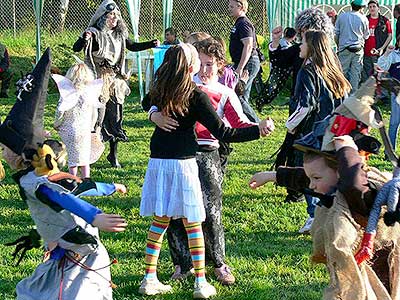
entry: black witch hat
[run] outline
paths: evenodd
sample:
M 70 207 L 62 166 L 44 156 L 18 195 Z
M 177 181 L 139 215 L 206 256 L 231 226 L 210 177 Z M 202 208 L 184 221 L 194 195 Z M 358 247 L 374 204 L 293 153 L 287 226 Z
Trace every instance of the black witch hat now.
M 43 143 L 44 139 L 43 133 L 44 129 L 43 121 L 45 104 L 47 99 L 47 91 L 51 65 L 50 48 L 47 48 L 32 72 L 25 76 L 16 83 L 17 87 L 17 99 L 11 110 L 5 120 L 0 126 L 0 142 L 9 148 L 14 152 L 19 155 L 30 153 L 37 148 L 38 143 Z

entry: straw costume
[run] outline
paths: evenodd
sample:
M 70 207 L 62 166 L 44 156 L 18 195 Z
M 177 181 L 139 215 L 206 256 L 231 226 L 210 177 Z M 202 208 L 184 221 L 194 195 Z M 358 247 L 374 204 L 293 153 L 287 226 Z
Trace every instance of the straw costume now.
M 378 191 L 389 179 L 378 170 L 365 166 L 356 150 L 350 147 L 344 147 L 335 153 L 330 151 L 332 147 L 331 141 L 333 136 L 346 135 L 352 135 L 359 149 L 370 153 L 377 152 L 380 144 L 372 138 L 363 136 L 360 132 L 360 121 L 365 125 L 377 127 L 382 125 L 374 119 L 374 112 L 371 106 L 373 102 L 370 92 L 375 90 L 375 81 L 370 80 L 353 96 L 346 99 L 336 112 L 321 129 L 321 123 L 316 125 L 313 131 L 301 140 L 296 141 L 295 148 L 305 152 L 315 152 L 329 160 L 333 160 L 337 162 L 339 177 L 337 188 L 328 195 L 317 195 L 321 200 L 315 211 L 315 218 L 311 231 L 313 242 L 312 262 L 326 264 L 330 277 L 329 286 L 324 290 L 323 299 L 365 300 L 374 299 L 383 299 L 387 300 L 400 299 L 400 290 L 398 274 L 400 270 L 399 257 L 399 248 L 400 229 L 399 224 L 388 228 L 380 217 L 374 246 L 377 251 L 369 264 L 363 263 L 358 265 L 355 256 L 362 243 L 362 233 Z M 303 168 L 290 168 L 280 167 L 277 172 L 277 179 L 278 185 L 289 187 L 302 192 L 308 192 L 309 181 L 304 172 Z

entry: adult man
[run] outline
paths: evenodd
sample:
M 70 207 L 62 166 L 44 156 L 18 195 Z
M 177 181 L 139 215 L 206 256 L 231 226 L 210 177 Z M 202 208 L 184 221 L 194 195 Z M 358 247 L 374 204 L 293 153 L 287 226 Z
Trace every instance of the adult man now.
M 235 24 L 231 30 L 230 39 L 229 50 L 236 72 L 240 78 L 243 72 L 247 70 L 249 74 L 249 77 L 245 87 L 242 104 L 244 113 L 248 116 L 251 121 L 255 122 L 259 122 L 259 119 L 249 103 L 250 94 L 253 81 L 257 74 L 260 68 L 260 61 L 256 49 L 256 36 L 254 27 L 246 15 L 248 8 L 248 0 L 229 0 L 229 4 L 228 8 L 230 16 L 235 19 Z
M 164 37 L 165 35 L 165 40 L 163 43 L 163 45 L 176 45 L 180 43 L 180 40 L 175 36 L 177 35 L 175 29 L 171 27 L 167 28 L 165 31 Z
M 7 94 L 9 86 L 11 81 L 12 75 L 9 68 L 10 62 L 9 55 L 7 49 L 4 45 L 0 43 L 0 79 L 2 82 L 0 93 L 0 98 L 8 98 L 8 94 Z
M 377 63 L 378 57 L 382 55 L 387 47 L 391 41 L 392 37 L 392 30 L 390 22 L 388 19 L 379 13 L 379 4 L 377 0 L 370 0 L 368 3 L 368 8 L 370 13 L 367 17 L 369 23 L 370 37 L 365 41 L 364 54 L 363 64 L 362 81 L 364 81 L 370 76 L 373 71 L 374 63 Z
M 351 11 L 340 14 L 336 22 L 335 29 L 335 40 L 338 46 L 339 57 L 343 70 L 344 75 L 349 81 L 352 87 L 351 93 L 358 89 L 362 69 L 364 52 L 363 50 L 365 41 L 370 36 L 368 24 L 368 20 L 361 12 L 362 8 L 366 6 L 366 0 L 352 0 L 351 5 L 352 9 Z

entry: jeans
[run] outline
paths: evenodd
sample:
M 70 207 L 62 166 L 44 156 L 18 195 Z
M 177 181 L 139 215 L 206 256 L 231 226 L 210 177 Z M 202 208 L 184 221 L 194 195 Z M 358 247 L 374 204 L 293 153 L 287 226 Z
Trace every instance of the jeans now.
M 397 102 L 400 101 L 400 95 L 397 95 L 397 96 L 393 93 L 392 92 L 391 99 L 391 112 L 390 117 L 389 130 L 388 132 L 389 138 L 394 150 L 396 149 L 396 143 L 399 125 L 400 125 L 400 104 Z
M 361 77 L 361 73 L 363 66 L 363 62 L 364 50 L 362 49 L 357 52 L 352 52 L 346 49 L 340 51 L 338 57 L 342 67 L 343 73 L 348 81 L 349 81 L 352 87 L 351 94 L 353 94 L 358 88 L 360 81 Z
M 305 195 L 305 197 L 307 204 L 307 212 L 310 218 L 314 218 L 314 213 L 316 205 L 316 204 L 319 200 L 318 198 L 310 196 L 311 195 Z
M 374 63 L 376 63 L 378 59 L 378 57 L 376 56 L 364 56 L 363 61 L 363 67 L 361 81 L 362 82 L 366 81 L 369 77 L 369 76 L 373 75 L 374 67 Z
M 260 62 L 257 54 L 253 54 L 249 59 L 245 67 L 244 66 L 244 70 L 248 70 L 249 74 L 249 78 L 246 84 L 244 91 L 243 97 L 239 97 L 239 98 L 241 102 L 244 114 L 248 117 L 250 121 L 255 122 L 259 122 L 259 119 L 252 107 L 251 107 L 249 102 L 250 98 L 250 94 L 252 86 L 252 84 L 260 68 Z M 236 68 L 237 66 L 238 65 L 233 66 Z

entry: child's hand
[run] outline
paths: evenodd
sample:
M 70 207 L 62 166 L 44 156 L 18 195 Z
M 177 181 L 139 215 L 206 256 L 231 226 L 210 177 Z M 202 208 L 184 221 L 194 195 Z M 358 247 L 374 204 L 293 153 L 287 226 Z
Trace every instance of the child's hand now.
M 253 175 L 249 182 L 249 184 L 250 188 L 255 189 L 256 189 L 261 186 L 268 182 L 276 182 L 276 172 L 274 171 L 270 171 L 268 172 L 259 172 Z
M 94 227 L 98 227 L 100 230 L 110 232 L 121 232 L 125 230 L 128 224 L 126 222 L 121 216 L 112 214 L 108 214 L 100 213 L 102 214 L 97 214 L 92 224 Z
M 127 193 L 127 189 L 125 185 L 116 183 L 114 183 L 114 185 L 116 189 L 116 191 L 122 194 L 126 194 Z
M 355 149 L 356 150 L 358 150 L 358 148 L 354 141 L 352 137 L 348 135 L 344 135 L 342 136 L 334 137 L 333 139 L 335 146 L 336 151 L 337 151 L 344 147 L 351 147 Z
M 249 78 L 249 74 L 248 70 L 244 70 L 241 75 L 240 77 L 240 81 L 241 79 L 244 83 L 248 83 L 247 82 Z
M 395 46 L 393 45 L 389 45 L 387 48 L 385 53 L 383 54 L 386 56 L 388 56 L 395 48 Z
M 151 121 L 156 124 L 159 128 L 165 131 L 170 132 L 176 129 L 179 125 L 179 123 L 174 119 L 168 116 L 163 115 L 161 112 L 153 112 L 150 117 L 150 121 Z
M 260 135 L 263 137 L 267 136 L 275 130 L 275 128 L 273 120 L 271 118 L 267 117 L 266 119 L 261 121 L 259 124 Z

